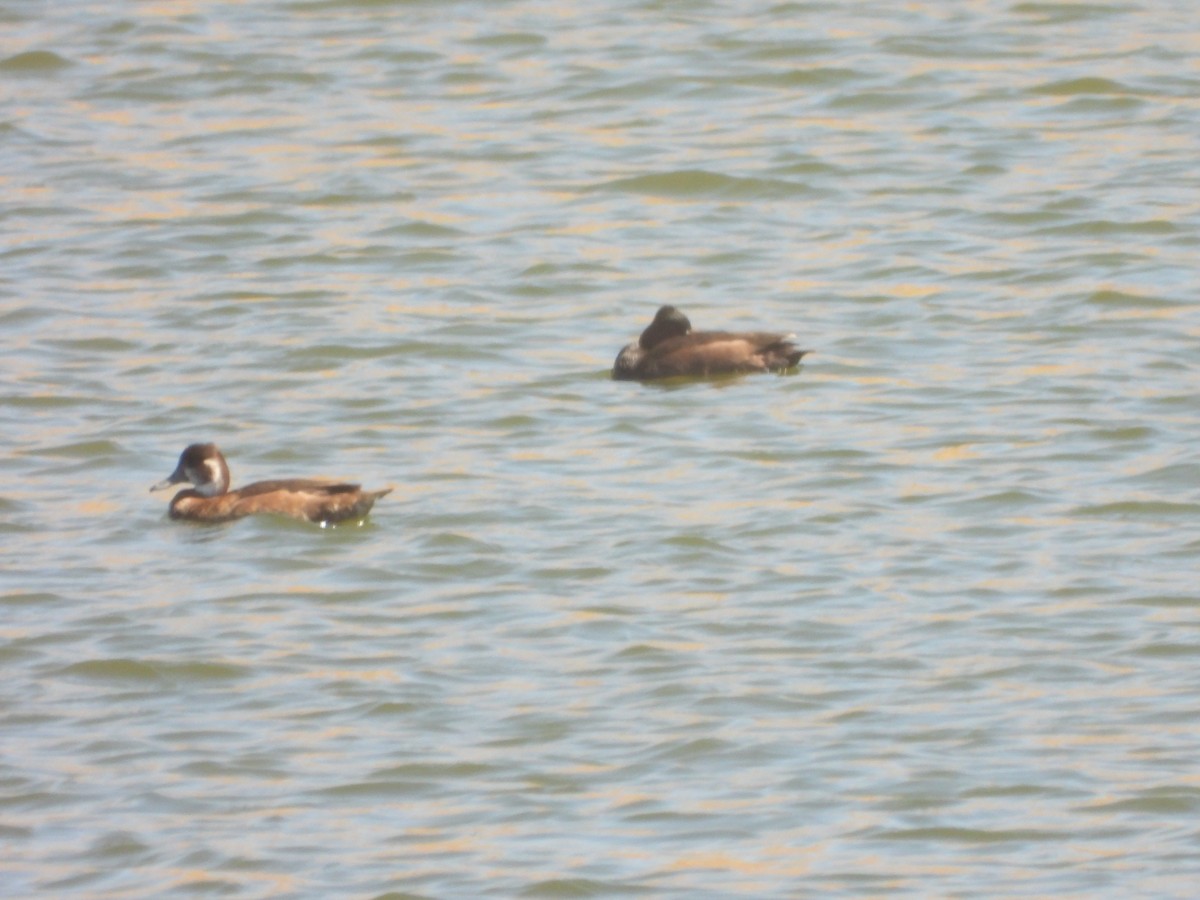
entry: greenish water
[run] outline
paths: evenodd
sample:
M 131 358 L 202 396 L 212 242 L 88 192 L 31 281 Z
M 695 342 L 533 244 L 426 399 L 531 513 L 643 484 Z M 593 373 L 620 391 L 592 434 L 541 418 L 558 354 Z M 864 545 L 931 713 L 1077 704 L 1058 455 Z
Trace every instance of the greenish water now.
M 0 893 L 7 897 L 295 896 L 1193 896 L 1198 878 L 1200 433 L 1197 392 L 1200 82 L 1191 3 L 408 3 L 275 1 L 250 4 L 0 4 L 0 421 Z M 146 493 L 198 439 L 222 445 L 237 484 L 272 477 L 325 475 L 396 487 L 363 527 L 324 530 L 269 518 L 207 529 L 168 521 L 165 496 Z M 791 330 L 816 351 L 797 374 L 658 386 L 611 382 L 612 359 L 664 302 L 681 306 L 699 328 Z

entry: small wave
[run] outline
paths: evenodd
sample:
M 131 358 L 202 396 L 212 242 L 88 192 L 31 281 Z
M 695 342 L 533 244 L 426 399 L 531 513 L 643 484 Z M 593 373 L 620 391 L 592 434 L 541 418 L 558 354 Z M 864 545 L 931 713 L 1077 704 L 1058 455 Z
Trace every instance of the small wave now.
M 71 61 L 51 51 L 42 50 L 20 53 L 0 60 L 0 72 L 16 74 L 30 74 L 35 75 L 55 72 L 75 65 Z
M 1031 93 L 1054 96 L 1099 95 L 1119 95 L 1132 94 L 1137 92 L 1115 81 L 1100 77 L 1080 77 L 1041 84 L 1031 89 Z
M 785 180 L 730 176 L 704 170 L 686 169 L 617 179 L 592 186 L 590 190 L 629 193 L 653 196 L 683 198 L 756 199 L 797 195 L 810 192 L 809 188 L 802 184 Z
M 1074 235 L 1092 237 L 1100 237 L 1130 235 L 1167 235 L 1176 233 L 1178 229 L 1176 225 L 1168 221 L 1159 219 L 1124 222 L 1108 220 L 1093 220 L 1058 226 L 1052 226 L 1040 229 L 1033 233 L 1043 236 L 1056 235 Z
M 1192 518 L 1200 513 L 1200 504 L 1154 500 L 1152 501 L 1122 501 L 1103 504 L 1087 505 L 1078 507 L 1072 511 L 1072 515 L 1083 517 L 1131 519 L 1165 519 Z

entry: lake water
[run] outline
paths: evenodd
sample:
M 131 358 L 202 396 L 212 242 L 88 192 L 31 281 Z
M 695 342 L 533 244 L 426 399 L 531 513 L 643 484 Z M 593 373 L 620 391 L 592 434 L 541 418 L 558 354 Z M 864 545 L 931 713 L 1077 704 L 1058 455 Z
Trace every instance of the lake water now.
M 0 4 L 0 675 L 0 893 L 7 897 L 448 897 L 713 896 L 1193 897 L 1200 879 L 1200 303 L 1200 46 L 1195 2 L 467 2 L 23 3 Z M 219 443 L 238 483 L 280 476 L 330 476 L 395 487 L 364 526 L 323 529 L 269 518 L 203 528 L 167 520 L 168 494 L 148 494 L 192 440 Z M 797 373 L 655 386 L 610 381 L 612 359 L 665 302 L 681 306 L 698 328 L 792 330 L 814 351 Z

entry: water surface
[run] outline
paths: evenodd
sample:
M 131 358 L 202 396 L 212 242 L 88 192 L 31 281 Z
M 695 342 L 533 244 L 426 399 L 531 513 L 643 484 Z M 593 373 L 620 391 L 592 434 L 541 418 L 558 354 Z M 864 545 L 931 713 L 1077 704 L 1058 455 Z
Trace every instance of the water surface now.
M 0 4 L 0 405 L 5 451 L 0 457 L 0 885 L 5 896 L 874 896 L 1192 896 L 1198 876 L 1200 421 L 1197 411 L 1200 79 L 1191 3 L 452 3 L 273 0 L 251 4 Z M 168 521 L 165 496 L 146 493 L 197 439 L 221 444 L 237 482 L 320 474 L 396 486 L 363 527 L 324 530 L 269 518 L 207 529 Z M 682 306 L 698 327 L 790 329 L 816 351 L 796 374 L 648 386 L 610 381 L 611 360 L 665 302 Z

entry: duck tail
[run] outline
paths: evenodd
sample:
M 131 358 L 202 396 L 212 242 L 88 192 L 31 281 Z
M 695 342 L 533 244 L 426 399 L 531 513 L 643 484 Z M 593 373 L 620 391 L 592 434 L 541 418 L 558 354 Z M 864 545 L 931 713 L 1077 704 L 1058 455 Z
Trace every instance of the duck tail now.
M 813 351 L 809 349 L 797 349 L 792 345 L 788 345 L 789 349 L 787 356 L 787 367 L 790 368 L 798 365 L 803 357 Z
M 808 349 L 799 349 L 793 342 L 794 335 L 788 335 L 784 336 L 764 349 L 763 354 L 767 361 L 769 370 L 783 370 L 792 368 L 798 365 L 803 357 L 812 351 Z

